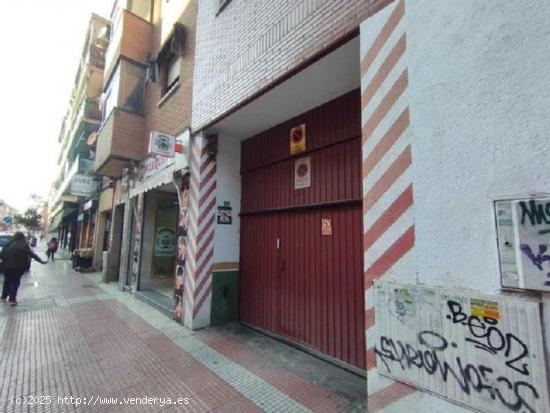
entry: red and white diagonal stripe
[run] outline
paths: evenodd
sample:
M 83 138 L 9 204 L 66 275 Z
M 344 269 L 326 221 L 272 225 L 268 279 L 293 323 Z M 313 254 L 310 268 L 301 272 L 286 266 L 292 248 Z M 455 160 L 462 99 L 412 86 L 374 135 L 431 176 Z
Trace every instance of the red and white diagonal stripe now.
M 191 153 L 190 172 L 191 176 L 189 228 L 188 237 L 187 264 L 184 289 L 185 311 L 185 324 L 194 329 L 210 325 L 210 308 L 212 281 L 212 272 L 214 245 L 215 211 L 216 201 L 216 175 L 217 169 L 215 160 L 206 153 L 207 140 L 205 136 L 199 135 L 192 138 L 191 143 Z
M 413 192 L 411 169 L 412 156 L 409 135 L 409 109 L 407 96 L 408 76 L 406 56 L 405 2 L 401 0 L 393 3 L 361 24 L 361 65 L 363 160 L 363 197 L 365 304 L 365 311 L 367 346 L 367 368 L 369 372 L 369 411 L 377 411 L 414 391 L 411 387 L 380 377 L 375 373 L 376 359 L 374 353 L 375 319 L 372 304 L 372 282 L 382 277 L 413 270 L 411 251 L 414 245 Z

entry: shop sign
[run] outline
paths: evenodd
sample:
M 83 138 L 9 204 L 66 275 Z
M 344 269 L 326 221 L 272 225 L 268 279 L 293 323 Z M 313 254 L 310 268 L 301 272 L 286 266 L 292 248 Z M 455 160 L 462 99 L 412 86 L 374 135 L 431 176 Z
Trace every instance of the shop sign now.
M 311 160 L 310 156 L 305 158 L 297 159 L 295 162 L 295 171 L 294 188 L 299 189 L 306 188 L 311 186 Z
M 290 154 L 292 155 L 300 153 L 306 151 L 306 127 L 304 123 L 298 126 L 291 129 L 290 134 Z
M 332 220 L 323 218 L 322 220 L 321 218 L 321 232 L 322 236 L 331 236 L 332 234 Z
M 93 177 L 91 176 L 81 174 L 77 174 L 72 178 L 70 191 L 71 195 L 78 196 L 90 196 L 95 192 L 97 188 L 97 184 Z
M 141 166 L 141 180 L 143 181 L 148 179 L 169 166 L 173 165 L 174 161 L 172 158 L 163 156 L 155 155 L 157 156 L 150 156 L 144 160 Z
M 91 209 L 93 200 L 91 199 L 89 200 L 83 204 L 83 211 L 87 211 L 87 210 Z
M 148 152 L 149 155 L 157 155 L 167 157 L 174 157 L 175 151 L 176 140 L 174 136 L 169 135 L 156 131 L 152 131 L 150 135 L 149 145 Z

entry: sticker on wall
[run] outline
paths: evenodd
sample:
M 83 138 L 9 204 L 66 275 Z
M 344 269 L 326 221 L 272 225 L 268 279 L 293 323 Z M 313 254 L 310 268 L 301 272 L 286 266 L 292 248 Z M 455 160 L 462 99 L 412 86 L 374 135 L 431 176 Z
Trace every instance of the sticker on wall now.
M 332 234 L 332 221 L 333 220 L 324 218 L 322 219 L 321 220 L 321 232 L 322 236 L 331 236 Z
M 218 206 L 217 209 L 217 223 L 221 225 L 231 225 L 232 223 L 232 208 L 227 202 L 222 206 Z
M 306 127 L 304 123 L 298 126 L 291 129 L 290 134 L 290 151 L 291 155 L 300 153 L 306 151 Z
M 490 318 L 494 320 L 499 320 L 501 317 L 498 303 L 494 301 L 481 300 L 471 298 L 470 303 L 471 315 L 474 316 L 484 318 Z
M 306 188 L 311 186 L 311 160 L 310 156 L 305 158 L 297 159 L 295 162 L 295 170 L 294 189 L 301 189 Z

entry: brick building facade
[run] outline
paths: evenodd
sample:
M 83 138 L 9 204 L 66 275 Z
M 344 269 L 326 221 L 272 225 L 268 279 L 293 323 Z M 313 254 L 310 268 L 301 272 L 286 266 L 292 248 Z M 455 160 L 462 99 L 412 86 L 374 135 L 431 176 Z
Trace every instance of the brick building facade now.
M 163 97 L 161 87 L 154 83 L 147 83 L 145 96 L 146 131 L 160 130 L 171 135 L 177 135 L 191 126 L 191 108 L 194 60 L 197 5 L 197 1 L 171 2 L 163 1 L 154 3 L 155 8 L 152 35 L 152 50 L 158 52 L 163 44 L 167 41 L 167 37 L 170 33 L 167 28 L 175 23 L 181 23 L 186 28 L 185 51 L 181 60 L 179 83 L 176 90 L 167 97 Z M 161 7 L 172 6 L 171 14 L 176 15 L 176 19 L 167 19 L 166 16 L 162 19 Z
M 196 65 L 193 88 L 193 130 L 200 130 L 238 106 L 259 95 L 298 68 L 343 39 L 358 31 L 359 23 L 388 2 L 381 0 L 350 0 L 345 2 L 334 0 L 263 1 L 230 1 L 220 12 L 217 0 L 201 2 L 198 16 Z

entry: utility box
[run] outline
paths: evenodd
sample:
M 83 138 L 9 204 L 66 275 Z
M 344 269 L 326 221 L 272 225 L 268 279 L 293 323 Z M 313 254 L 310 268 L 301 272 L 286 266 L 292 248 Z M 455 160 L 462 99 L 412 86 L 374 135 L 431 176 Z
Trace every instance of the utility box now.
M 502 200 L 495 202 L 495 215 L 497 230 L 497 240 L 499 256 L 499 263 L 502 287 L 541 291 L 550 291 L 550 197 L 531 198 Z
M 222 325 L 238 319 L 239 297 L 239 271 L 217 271 L 213 273 L 212 292 L 211 325 Z

